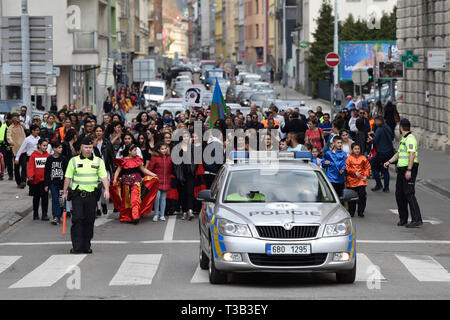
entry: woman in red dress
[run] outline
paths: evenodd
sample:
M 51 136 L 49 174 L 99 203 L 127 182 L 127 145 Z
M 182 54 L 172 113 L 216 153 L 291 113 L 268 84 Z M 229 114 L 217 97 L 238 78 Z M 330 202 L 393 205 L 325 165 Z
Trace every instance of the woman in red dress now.
M 115 208 L 119 209 L 121 222 L 131 222 L 135 224 L 139 223 L 139 220 L 150 213 L 158 190 L 159 184 L 157 175 L 143 167 L 143 159 L 137 155 L 137 145 L 131 145 L 125 147 L 122 153 L 123 158 L 113 160 L 117 166 L 110 192 Z M 119 183 L 119 176 L 122 172 L 122 176 Z

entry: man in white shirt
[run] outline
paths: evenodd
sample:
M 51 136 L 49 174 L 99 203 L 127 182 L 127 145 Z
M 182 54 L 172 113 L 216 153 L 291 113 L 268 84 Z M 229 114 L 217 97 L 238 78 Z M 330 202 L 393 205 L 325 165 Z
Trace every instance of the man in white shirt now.
M 26 106 L 22 106 L 21 109 L 20 116 L 19 118 L 20 122 L 24 124 L 25 125 L 25 129 L 29 130 L 30 129 L 31 119 L 28 115 L 27 117 L 27 108 Z

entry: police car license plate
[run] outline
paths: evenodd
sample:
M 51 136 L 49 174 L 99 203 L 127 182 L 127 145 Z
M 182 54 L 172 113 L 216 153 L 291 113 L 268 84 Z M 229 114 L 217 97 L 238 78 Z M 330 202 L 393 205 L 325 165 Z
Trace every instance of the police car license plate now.
M 274 244 L 267 244 L 266 247 L 266 254 L 271 255 L 310 255 L 311 253 L 311 245 L 309 244 L 288 244 L 284 245 Z

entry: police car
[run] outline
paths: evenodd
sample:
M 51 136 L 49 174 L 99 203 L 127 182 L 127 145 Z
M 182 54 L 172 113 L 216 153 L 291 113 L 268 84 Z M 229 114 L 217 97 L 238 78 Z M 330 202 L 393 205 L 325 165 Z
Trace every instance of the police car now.
M 356 194 L 351 190 L 345 190 L 343 197 L 339 198 L 321 168 L 309 161 L 310 153 L 301 152 L 293 153 L 276 153 L 276 161 L 251 157 L 246 153 L 245 157 L 235 157 L 226 163 L 218 173 L 210 189 L 201 191 L 197 198 L 204 203 L 199 217 L 200 245 L 199 252 L 200 268 L 209 270 L 209 279 L 212 284 L 226 283 L 228 273 L 241 272 L 323 272 L 336 273 L 337 283 L 354 283 L 356 274 L 356 232 L 349 214 L 340 202 L 354 200 Z

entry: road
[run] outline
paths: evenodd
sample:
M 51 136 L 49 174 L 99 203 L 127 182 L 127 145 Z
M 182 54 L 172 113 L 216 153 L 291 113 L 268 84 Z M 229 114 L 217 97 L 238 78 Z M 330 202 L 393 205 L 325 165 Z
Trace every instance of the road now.
M 219 299 L 217 300 L 311 299 L 450 299 L 450 240 L 448 207 L 450 200 L 421 186 L 417 186 L 417 195 L 425 223 L 421 229 L 409 229 L 395 226 L 398 220 L 394 193 L 374 193 L 369 190 L 375 184 L 371 179 L 368 191 L 368 203 L 365 218 L 354 217 L 357 233 L 357 280 L 354 284 L 337 285 L 334 274 L 246 274 L 233 276 L 230 284 L 217 286 L 209 284 L 207 271 L 200 270 L 198 262 L 198 220 L 184 221 L 172 215 L 167 221 L 152 222 L 152 214 L 137 225 L 121 224 L 109 204 L 109 215 L 97 219 L 91 255 L 70 255 L 70 220 L 65 237 L 61 233 L 61 226 L 56 227 L 47 222 L 33 221 L 31 214 L 0 235 L 0 299 L 158 299 Z M 395 189 L 395 175 L 391 180 L 391 190 Z
M 409 229 L 395 226 L 398 218 L 391 210 L 395 208 L 394 192 L 387 194 L 369 192 L 368 205 L 365 218 L 353 218 L 357 229 L 358 274 L 356 283 L 349 285 L 337 285 L 333 274 L 317 274 L 312 276 L 304 274 L 246 274 L 233 277 L 230 284 L 218 286 L 209 284 L 207 272 L 199 269 L 198 260 L 198 220 L 184 221 L 172 216 L 165 222 L 153 222 L 150 215 L 138 225 L 121 224 L 111 207 L 108 216 L 97 219 L 92 255 L 69 255 L 70 235 L 61 236 L 61 226 L 55 227 L 46 222 L 35 221 L 29 216 L 0 235 L 0 299 L 259 299 L 450 299 L 450 266 L 448 201 L 424 189 L 418 189 L 418 197 L 426 224 L 420 229 Z

